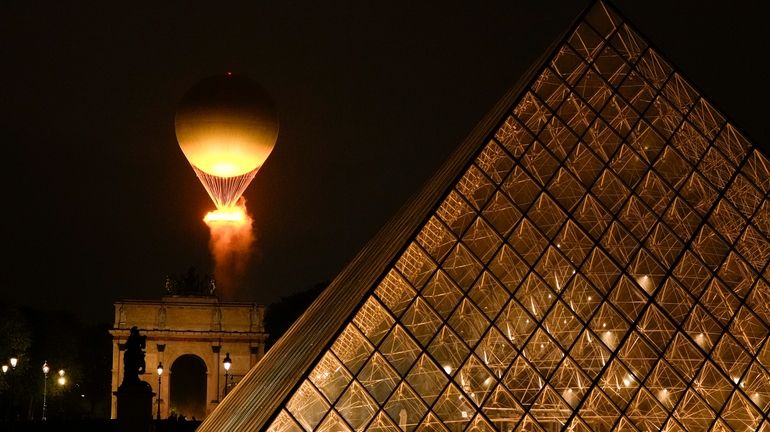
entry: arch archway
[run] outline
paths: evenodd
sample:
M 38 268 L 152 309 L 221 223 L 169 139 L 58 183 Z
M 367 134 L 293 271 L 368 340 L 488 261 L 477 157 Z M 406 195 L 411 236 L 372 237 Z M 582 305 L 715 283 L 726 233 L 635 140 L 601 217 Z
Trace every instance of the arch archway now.
M 193 417 L 199 420 L 204 418 L 206 414 L 206 386 L 207 370 L 205 362 L 199 356 L 191 354 L 185 354 L 175 359 L 171 366 L 170 375 L 170 404 L 171 411 L 177 414 L 186 416 L 189 419 Z

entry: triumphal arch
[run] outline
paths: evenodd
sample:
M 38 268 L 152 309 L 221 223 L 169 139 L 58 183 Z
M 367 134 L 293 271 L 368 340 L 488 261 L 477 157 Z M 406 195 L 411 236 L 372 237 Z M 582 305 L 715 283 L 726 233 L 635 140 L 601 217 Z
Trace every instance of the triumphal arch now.
M 212 280 L 190 286 L 168 278 L 166 285 L 166 295 L 159 300 L 122 300 L 115 303 L 114 325 L 110 332 L 113 338 L 112 391 L 116 391 L 123 378 L 123 361 L 124 345 L 132 327 L 136 326 L 147 339 L 145 358 L 146 370 L 139 377 L 149 383 L 155 393 L 152 417 L 166 418 L 173 414 L 200 420 L 216 407 L 224 396 L 264 354 L 267 337 L 263 324 L 264 306 L 253 303 L 219 301 Z M 116 418 L 116 397 L 112 397 L 111 417 Z M 230 358 L 230 370 L 226 371 L 224 365 L 225 357 Z M 158 364 L 164 367 L 159 379 Z

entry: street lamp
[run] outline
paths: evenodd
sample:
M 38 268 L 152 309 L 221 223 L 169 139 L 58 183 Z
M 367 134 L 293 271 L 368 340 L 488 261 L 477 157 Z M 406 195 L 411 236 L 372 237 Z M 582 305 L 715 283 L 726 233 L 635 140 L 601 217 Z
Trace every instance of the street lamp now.
M 223 394 L 224 392 L 223 397 L 227 395 L 228 387 L 229 370 L 230 370 L 232 363 L 232 362 L 229 356 L 229 353 L 226 353 L 226 355 L 223 361 L 223 365 L 225 370 L 225 380 Z
M 161 409 L 161 382 L 162 384 L 161 378 L 164 370 L 163 367 L 162 362 L 159 362 L 158 367 L 157 365 L 158 381 L 157 410 L 157 420 L 160 421 L 161 417 L 160 411 Z
M 66 384 L 65 371 L 62 369 L 61 368 L 58 372 L 59 377 L 57 381 L 60 386 L 64 386 Z
M 43 397 L 42 416 L 42 420 L 46 422 L 47 400 L 47 376 L 50 370 L 49 366 L 45 360 L 42 369 L 44 376 L 44 392 Z
M 10 370 L 11 373 L 9 379 L 10 388 L 12 394 L 15 393 L 16 382 L 17 378 L 16 378 L 14 373 L 19 360 L 17 356 L 13 356 L 9 358 Z M 11 414 L 15 420 L 17 417 L 17 407 L 15 399 L 11 399 L 10 406 Z M 4 375 L 9 369 L 7 365 L 3 365 L 2 368 Z

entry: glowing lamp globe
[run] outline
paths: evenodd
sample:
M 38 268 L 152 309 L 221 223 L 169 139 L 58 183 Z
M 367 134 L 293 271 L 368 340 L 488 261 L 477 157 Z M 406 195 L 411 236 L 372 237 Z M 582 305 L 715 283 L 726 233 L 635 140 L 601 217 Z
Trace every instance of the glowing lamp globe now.
M 228 74 L 206 78 L 191 88 L 180 101 L 175 120 L 176 136 L 182 151 L 218 208 L 232 207 L 249 184 L 274 148 L 279 128 L 277 112 L 274 104 L 268 94 L 255 82 L 244 76 Z

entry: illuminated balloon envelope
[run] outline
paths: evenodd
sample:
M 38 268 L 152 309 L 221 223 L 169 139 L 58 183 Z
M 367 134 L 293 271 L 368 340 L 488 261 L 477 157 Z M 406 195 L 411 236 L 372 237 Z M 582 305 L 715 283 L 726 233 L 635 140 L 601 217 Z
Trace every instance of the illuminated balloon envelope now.
M 268 94 L 255 82 L 243 76 L 229 75 L 206 78 L 189 90 L 182 98 L 176 115 L 175 126 L 177 139 L 182 150 L 203 185 L 218 208 L 226 208 L 234 205 L 248 186 L 274 147 L 278 132 L 278 119 L 275 107 Z

